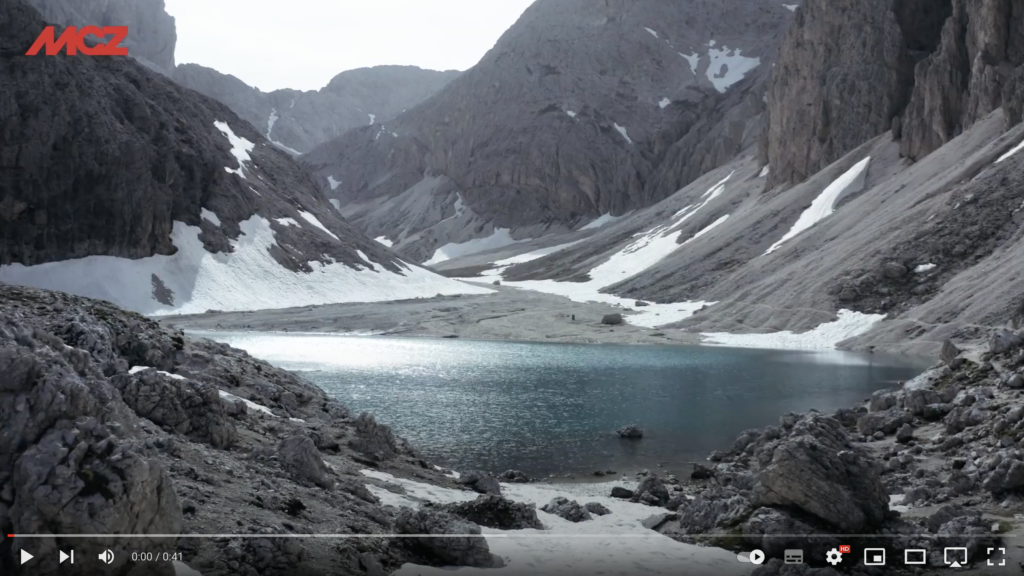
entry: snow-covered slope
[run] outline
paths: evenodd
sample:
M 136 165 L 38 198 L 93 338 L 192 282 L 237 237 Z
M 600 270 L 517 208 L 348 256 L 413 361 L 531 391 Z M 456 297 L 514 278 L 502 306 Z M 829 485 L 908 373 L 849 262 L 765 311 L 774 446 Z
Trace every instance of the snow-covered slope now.
M 106 300 L 148 314 L 287 307 L 335 302 L 427 297 L 442 294 L 487 292 L 404 262 L 384 246 L 349 228 L 302 167 L 222 104 L 179 86 L 129 59 L 89 58 L 18 58 L 0 60 L 5 105 L 0 112 L 6 135 L 0 143 L 0 156 L 19 159 L 19 170 L 5 173 L 0 223 L 0 281 L 54 289 Z M 16 1 L 16 17 L 0 22 L 0 36 L 13 45 L 31 44 L 45 24 L 32 9 Z

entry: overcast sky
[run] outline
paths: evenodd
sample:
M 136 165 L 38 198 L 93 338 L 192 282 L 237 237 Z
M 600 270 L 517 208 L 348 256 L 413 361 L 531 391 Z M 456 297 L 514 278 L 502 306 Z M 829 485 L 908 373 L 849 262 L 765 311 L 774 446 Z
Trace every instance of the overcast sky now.
M 197 63 L 234 76 L 266 92 L 281 88 L 312 90 L 322 88 L 333 76 L 345 70 L 384 64 L 412 65 L 435 70 L 453 69 L 464 70 L 474 65 L 534 0 L 166 0 L 167 11 L 176 19 L 177 32 L 176 63 Z

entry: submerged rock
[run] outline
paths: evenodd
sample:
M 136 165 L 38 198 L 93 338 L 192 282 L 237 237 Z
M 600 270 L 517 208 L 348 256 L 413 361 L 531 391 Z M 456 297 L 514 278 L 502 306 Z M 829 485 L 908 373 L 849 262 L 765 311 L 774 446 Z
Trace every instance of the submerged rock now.
M 623 438 L 634 439 L 638 439 L 643 437 L 645 431 L 634 424 L 624 426 L 617 430 L 618 435 Z

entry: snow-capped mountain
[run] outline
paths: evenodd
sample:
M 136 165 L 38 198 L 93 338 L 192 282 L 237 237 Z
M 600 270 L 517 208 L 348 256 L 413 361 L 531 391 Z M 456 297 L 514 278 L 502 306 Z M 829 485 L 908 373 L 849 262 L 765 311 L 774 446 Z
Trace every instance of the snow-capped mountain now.
M 329 194 L 340 201 L 344 215 L 373 238 L 381 237 L 410 258 L 433 263 L 465 250 L 534 238 L 579 227 L 603 215 L 619 215 L 657 202 L 704 172 L 732 158 L 741 149 L 756 140 L 758 118 L 764 107 L 761 83 L 792 11 L 778 2 L 701 0 L 690 2 L 638 1 L 538 0 L 476 65 L 429 99 L 391 121 L 354 130 L 302 157 L 315 170 Z M 714 144 L 701 143 L 712 132 Z
M 445 261 L 435 266 L 457 277 L 481 273 L 510 285 L 635 308 L 626 321 L 640 325 L 681 327 L 729 344 L 829 348 L 852 337 L 847 346 L 896 345 L 909 351 L 934 353 L 945 338 L 974 339 L 1011 318 L 1024 319 L 1024 295 L 1017 272 L 1024 268 L 1024 132 L 1021 119 L 1024 29 L 1011 2 L 855 3 L 809 0 L 797 10 L 769 83 L 767 122 L 760 141 L 658 203 L 591 230 L 582 230 Z M 893 59 L 880 66 L 876 60 L 880 53 Z M 720 333 L 757 332 L 739 336 Z
M 369 301 L 483 291 L 439 276 L 403 260 L 346 224 L 307 172 L 224 105 L 181 86 L 127 58 L 59 57 L 0 58 L 0 122 L 4 127 L 0 156 L 7 159 L 0 199 L 0 281 L 59 290 L 108 300 L 135 311 L 152 314 L 286 307 L 344 301 Z M 1 2 L 0 35 L 4 51 L 25 52 L 46 25 L 37 12 L 20 0 Z

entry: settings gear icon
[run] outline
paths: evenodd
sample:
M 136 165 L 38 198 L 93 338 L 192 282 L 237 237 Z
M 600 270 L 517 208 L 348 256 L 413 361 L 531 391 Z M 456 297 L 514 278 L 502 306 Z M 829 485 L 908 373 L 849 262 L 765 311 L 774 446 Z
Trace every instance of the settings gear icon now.
M 826 561 L 830 563 L 833 566 L 837 565 L 842 562 L 842 555 L 835 547 L 826 553 Z

